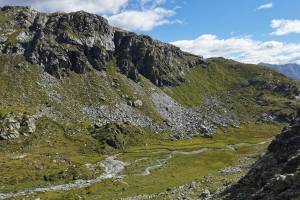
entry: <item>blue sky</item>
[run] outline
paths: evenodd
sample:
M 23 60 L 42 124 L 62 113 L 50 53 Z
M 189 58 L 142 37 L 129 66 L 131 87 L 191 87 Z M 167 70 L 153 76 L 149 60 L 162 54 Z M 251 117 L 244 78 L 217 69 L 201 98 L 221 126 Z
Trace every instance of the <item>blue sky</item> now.
M 226 38 L 234 36 L 245 36 L 250 35 L 254 38 L 260 40 L 278 40 L 286 42 L 300 42 L 300 34 L 291 34 L 280 37 L 268 34 L 273 31 L 270 24 L 273 19 L 300 19 L 300 0 L 276 0 L 272 1 L 252 0 L 179 0 L 174 3 L 168 2 L 166 6 L 171 9 L 178 5 L 181 9 L 176 9 L 176 13 L 175 18 L 181 20 L 183 24 L 175 24 L 159 27 L 148 33 L 152 36 L 156 38 L 167 42 L 184 39 L 193 39 L 202 34 L 212 34 L 217 35 L 221 38 Z M 267 9 L 257 10 L 258 6 L 272 2 L 273 8 Z
M 220 56 L 237 60 L 242 62 L 253 63 L 266 62 L 275 64 L 292 63 L 300 63 L 300 0 L 84 0 L 0 0 L 0 5 L 27 5 L 44 12 L 52 12 L 56 11 L 69 12 L 82 10 L 104 16 L 108 19 L 109 23 L 127 30 L 149 35 L 156 39 L 173 44 L 181 48 L 182 50 L 206 57 L 215 57 Z

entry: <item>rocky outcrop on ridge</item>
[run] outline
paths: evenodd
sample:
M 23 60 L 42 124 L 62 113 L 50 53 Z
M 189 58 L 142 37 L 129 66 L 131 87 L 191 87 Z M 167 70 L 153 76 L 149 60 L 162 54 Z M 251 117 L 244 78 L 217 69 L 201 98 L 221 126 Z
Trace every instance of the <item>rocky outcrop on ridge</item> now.
M 272 91 L 272 92 L 286 97 L 291 99 L 295 99 L 300 93 L 299 89 L 294 85 L 289 84 L 276 81 L 257 80 L 250 80 L 249 83 L 249 85 L 253 86 L 257 89 L 261 91 L 265 90 Z
M 199 65 L 205 66 L 205 63 L 202 58 L 194 56 L 194 60 L 190 61 L 183 59 L 189 56 L 193 56 L 183 52 L 177 47 L 154 40 L 148 36 L 139 36 L 135 34 L 122 31 L 115 31 L 115 45 L 116 49 L 115 54 L 117 59 L 117 63 L 122 72 L 126 74 L 132 79 L 137 80 L 139 72 L 141 74 L 150 80 L 155 84 L 159 86 L 171 86 L 176 85 L 184 81 L 184 74 L 187 67 L 193 67 Z
M 125 74 L 133 80 L 138 81 L 141 75 L 145 76 L 155 84 L 159 86 L 173 86 L 185 81 L 185 71 L 192 67 L 201 65 L 205 66 L 205 63 L 201 57 L 194 56 L 183 52 L 177 47 L 154 40 L 147 36 L 139 35 L 120 30 L 110 26 L 105 18 L 92 14 L 81 11 L 72 13 L 53 13 L 51 14 L 41 13 L 26 7 L 8 7 L 2 7 L 0 12 L 3 25 L 1 25 L 0 51 L 5 54 L 14 55 L 24 55 L 26 59 L 32 63 L 43 66 L 44 70 L 55 77 L 60 78 L 67 75 L 69 71 L 73 71 L 77 73 L 84 73 L 89 70 L 94 69 L 101 71 L 106 69 L 109 62 L 116 58 L 117 64 L 121 72 Z
M 0 54 L 11 62 L 7 65 L 11 69 L 4 69 L 10 74 L 14 74 L 10 70 L 23 77 L 31 71 L 33 80 L 30 84 L 32 89 L 28 91 L 24 83 L 23 97 L 19 98 L 19 92 L 15 95 L 17 100 L 28 96 L 28 101 L 35 106 L 29 105 L 28 108 L 36 106 L 37 116 L 45 116 L 51 119 L 74 119 L 91 120 L 101 126 L 113 123 L 121 124 L 127 123 L 144 128 L 149 128 L 156 132 L 166 131 L 171 132 L 174 138 L 189 138 L 199 134 L 210 136 L 217 127 L 239 127 L 240 121 L 236 116 L 237 112 L 225 105 L 229 103 L 219 95 L 231 88 L 242 88 L 242 85 L 254 87 L 258 90 L 273 92 L 285 98 L 294 98 L 299 95 L 299 90 L 287 80 L 287 84 L 276 81 L 263 82 L 258 80 L 260 69 L 250 73 L 250 77 L 240 74 L 244 82 L 234 82 L 215 94 L 211 91 L 216 89 L 236 71 L 241 69 L 241 63 L 228 64 L 224 65 L 226 59 L 221 58 L 205 60 L 201 57 L 189 54 L 172 45 L 160 42 L 149 37 L 121 30 L 110 26 L 105 18 L 81 11 L 70 13 L 41 13 L 26 7 L 17 7 L 7 6 L 0 9 Z M 199 71 L 209 78 L 211 73 L 220 74 L 211 78 L 214 83 L 208 85 L 204 82 L 196 82 L 209 93 L 204 94 L 202 105 L 195 107 L 185 107 L 164 92 L 174 86 L 189 85 L 192 81 L 192 68 L 196 68 L 193 72 Z M 266 117 L 262 116 L 262 121 L 272 121 L 271 113 L 267 113 Z M 45 94 L 45 99 L 38 98 L 34 93 Z M 148 92 L 148 87 L 156 88 L 158 92 Z M 196 92 L 193 87 L 188 93 Z M 26 68 L 24 74 L 20 74 L 21 70 Z M 35 99 L 39 101 L 32 103 L 30 99 Z M 12 81 L 13 86 L 18 84 Z M 154 86 L 159 86 L 162 90 Z M 145 86 L 146 81 L 149 85 Z

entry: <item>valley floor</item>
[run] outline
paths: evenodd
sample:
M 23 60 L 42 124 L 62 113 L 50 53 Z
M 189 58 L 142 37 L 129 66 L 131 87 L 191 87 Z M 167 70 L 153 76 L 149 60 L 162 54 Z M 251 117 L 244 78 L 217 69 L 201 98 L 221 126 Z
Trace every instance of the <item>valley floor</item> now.
M 237 181 L 247 171 L 249 166 L 265 151 L 267 146 L 274 136 L 280 132 L 281 127 L 277 125 L 250 124 L 237 129 L 233 128 L 221 130 L 212 138 L 197 137 L 189 140 L 170 141 L 166 139 L 156 140 L 151 140 L 143 145 L 132 146 L 123 153 L 104 156 L 95 154 L 85 154 L 82 149 L 76 149 L 76 144 L 64 144 L 69 146 L 74 145 L 72 152 L 62 147 L 54 146 L 46 148 L 39 144 L 29 144 L 36 147 L 20 150 L 16 153 L 2 151 L 1 158 L 4 164 L 0 166 L 1 179 L 0 198 L 27 199 L 122 199 L 130 200 L 139 199 L 176 199 L 180 197 L 188 197 L 192 199 L 198 199 L 200 194 L 206 195 L 207 191 L 214 192 Z M 41 173 L 47 173 L 59 175 L 46 176 Z M 66 163 L 77 163 L 73 168 Z M 75 175 L 68 179 L 73 169 Z M 50 155 L 52 161 L 47 160 L 46 155 Z M 39 151 L 33 151 L 39 147 Z

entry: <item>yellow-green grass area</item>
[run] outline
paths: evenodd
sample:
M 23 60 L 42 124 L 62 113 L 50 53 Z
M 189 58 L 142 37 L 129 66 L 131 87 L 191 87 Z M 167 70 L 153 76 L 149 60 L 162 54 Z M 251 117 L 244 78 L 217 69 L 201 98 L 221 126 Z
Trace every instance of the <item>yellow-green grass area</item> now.
M 248 81 L 252 79 L 260 79 L 267 80 L 276 78 L 283 82 L 290 82 L 292 81 L 278 73 L 273 70 L 266 68 L 260 66 L 240 63 L 234 61 L 222 59 L 208 59 L 208 68 L 195 68 L 191 70 L 186 73 L 187 82 L 176 87 L 167 89 L 166 92 L 179 102 L 184 105 L 189 106 L 196 106 L 201 105 L 202 101 L 205 96 L 218 96 L 226 92 L 234 89 L 238 89 L 237 86 L 244 86 L 248 85 Z
M 214 58 L 216 59 L 208 59 L 208 68 L 194 68 L 186 72 L 186 77 L 188 81 L 178 86 L 170 88 L 164 88 L 165 92 L 181 104 L 188 107 L 196 107 L 203 104 L 204 98 L 212 96 L 217 97 L 222 101 L 227 109 L 234 113 L 243 121 L 250 121 L 263 112 L 274 109 L 287 110 L 287 106 L 283 106 L 290 102 L 294 102 L 296 101 L 284 97 L 269 90 L 258 90 L 254 85 L 250 84 L 249 80 L 261 80 L 268 81 L 277 80 L 281 82 L 295 85 L 296 82 L 278 73 L 271 69 L 265 68 L 260 66 L 240 63 L 234 61 Z M 263 106 L 257 105 L 257 100 L 259 97 L 269 103 Z
M 38 132 L 29 137 L 21 137 L 14 140 L 4 141 L 0 141 L 0 177 L 0 192 L 13 192 L 33 188 L 71 182 L 75 179 L 87 179 L 95 177 L 102 173 L 102 169 L 90 170 L 85 167 L 86 163 L 94 164 L 105 158 L 100 152 L 101 148 L 97 142 L 91 137 L 90 133 L 81 130 L 83 124 L 79 123 L 76 125 L 66 125 L 62 128 L 60 124 L 48 119 L 39 119 L 37 122 L 37 128 Z M 77 130 L 72 137 L 67 135 L 68 129 Z
M 233 128 L 219 130 L 212 139 L 199 137 L 189 140 L 181 140 L 177 141 L 161 140 L 140 146 L 139 145 L 130 147 L 126 152 L 119 155 L 118 159 L 133 165 L 124 170 L 124 178 L 121 180 L 107 180 L 89 187 L 67 191 L 48 192 L 31 196 L 29 198 L 54 199 L 76 199 L 80 198 L 87 199 L 119 199 L 127 197 L 145 194 L 154 194 L 165 191 L 169 188 L 173 188 L 202 178 L 206 176 L 217 176 L 213 179 L 220 180 L 222 175 L 217 171 L 226 167 L 238 165 L 240 157 L 257 156 L 266 150 L 268 143 L 260 143 L 262 142 L 269 141 L 283 128 L 279 125 L 269 124 L 249 124 L 243 126 L 239 129 Z M 221 149 L 210 150 L 197 154 L 184 155 L 180 154 L 173 154 L 173 157 L 165 162 L 163 166 L 155 169 L 147 176 L 137 175 L 144 171 L 146 166 L 157 164 L 157 160 L 161 160 L 166 159 L 174 150 L 187 151 L 191 151 L 203 148 L 219 148 Z M 224 148 L 231 144 L 235 144 L 236 151 Z M 211 183 L 211 188 L 220 184 L 219 183 Z
M 300 88 L 300 81 L 298 79 L 296 82 L 297 87 Z
M 39 80 L 38 73 L 39 70 L 37 66 L 26 66 L 18 67 L 17 65 L 24 62 L 24 58 L 20 56 L 5 56 L 1 55 L 0 58 L 0 106 L 0 112 L 15 111 L 19 112 L 26 111 L 33 112 L 33 107 L 46 101 L 46 94 L 36 85 Z

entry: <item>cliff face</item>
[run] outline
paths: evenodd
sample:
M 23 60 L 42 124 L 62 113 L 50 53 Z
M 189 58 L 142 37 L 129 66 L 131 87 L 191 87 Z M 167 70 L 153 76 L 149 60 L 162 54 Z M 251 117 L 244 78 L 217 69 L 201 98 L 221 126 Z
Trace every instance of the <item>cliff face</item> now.
M 107 20 L 99 16 L 85 12 L 63 13 L 41 13 L 26 7 L 2 7 L 0 13 L 0 91 L 0 113 L 28 113 L 53 119 L 66 120 L 71 123 L 75 123 L 79 120 L 101 121 L 102 125 L 113 123 L 126 123 L 160 132 L 165 131 L 171 132 L 175 138 L 187 138 L 200 134 L 208 136 L 219 127 L 239 127 L 241 122 L 259 120 L 265 122 L 286 122 L 294 113 L 297 103 L 296 99 L 300 93 L 293 81 L 272 70 L 258 66 L 245 64 L 221 58 L 204 59 L 184 52 L 175 46 L 158 41 L 144 35 L 139 35 L 112 27 L 108 24 Z
M 45 71 L 60 79 L 71 71 L 82 74 L 92 68 L 100 71 L 105 70 L 108 62 L 116 58 L 117 64 L 121 71 L 133 80 L 138 81 L 141 75 L 145 76 L 155 84 L 161 86 L 173 86 L 185 81 L 185 73 L 189 68 L 197 65 L 204 64 L 202 58 L 190 55 L 181 51 L 176 47 L 156 41 L 146 36 L 141 36 L 113 28 L 108 24 L 107 20 L 99 16 L 83 12 L 77 12 L 68 14 L 62 13 L 47 14 L 38 12 L 25 7 L 5 7 L 1 9 L 2 32 L 0 47 L 0 51 L 5 54 L 24 55 L 29 62 L 43 66 Z M 186 57 L 191 57 L 188 62 Z
M 240 180 L 238 184 L 232 187 L 229 191 L 230 195 L 227 199 L 258 199 L 271 200 L 276 199 L 280 200 L 297 199 L 300 195 L 300 123 L 300 116 L 298 113 L 298 116 L 290 127 L 285 128 L 281 134 L 277 136 L 275 140 L 270 145 L 266 154 L 254 164 L 248 174 Z
M 138 78 L 138 74 L 141 74 L 152 81 L 155 84 L 159 86 L 170 86 L 177 85 L 185 81 L 185 72 L 190 68 L 197 66 L 205 67 L 206 63 L 199 57 L 191 55 L 181 51 L 177 47 L 154 40 L 147 36 L 139 36 L 135 34 L 121 31 L 115 31 L 115 48 L 116 46 L 115 54 L 119 68 L 132 79 L 137 80 Z

